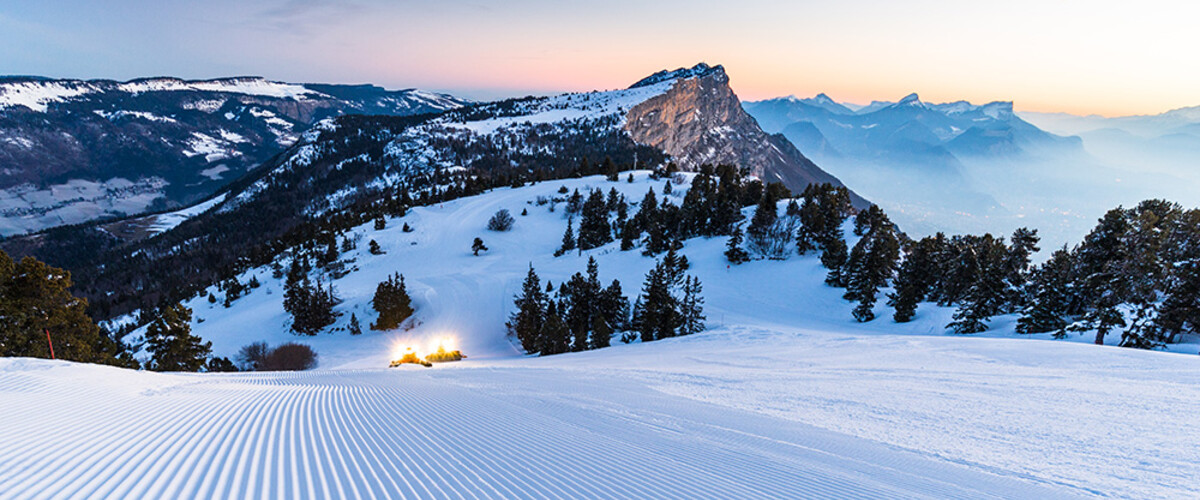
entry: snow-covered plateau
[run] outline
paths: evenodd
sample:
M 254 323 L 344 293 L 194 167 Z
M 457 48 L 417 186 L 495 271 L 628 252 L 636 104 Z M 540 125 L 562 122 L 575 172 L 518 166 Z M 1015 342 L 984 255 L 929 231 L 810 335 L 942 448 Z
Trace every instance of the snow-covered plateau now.
M 203 294 L 185 304 L 194 310 L 193 332 L 213 343 L 214 355 L 233 356 L 249 342 L 304 342 L 319 352 L 321 365 L 316 371 L 219 374 L 150 373 L 63 362 L 14 358 L 0 360 L 0 498 L 338 498 L 435 497 L 472 498 L 1193 498 L 1200 495 L 1200 429 L 1200 360 L 1195 343 L 1174 344 L 1171 353 L 1091 345 L 1089 335 L 1062 340 L 1013 333 L 1014 316 L 994 317 L 988 333 L 964 336 L 946 333 L 952 310 L 922 303 L 913 322 L 897 325 L 881 300 L 874 322 L 856 323 L 841 290 L 823 285 L 825 273 L 816 254 L 730 266 L 724 259 L 725 238 L 689 239 L 682 252 L 703 284 L 708 331 L 691 336 L 539 358 L 523 356 L 503 326 L 529 266 L 556 286 L 596 258 L 602 283 L 618 278 L 632 300 L 654 260 L 615 244 L 554 258 L 567 222 L 562 205 L 537 203 L 571 190 L 616 189 L 633 203 L 665 183 L 639 171 L 633 183 L 595 177 L 545 182 L 413 209 L 377 230 L 369 223 L 350 231 L 358 248 L 340 255 L 351 272 L 334 281 L 342 315 L 334 326 L 312 338 L 289 333 L 281 281 L 266 267 L 248 270 L 239 281 L 255 277 L 263 284 L 227 307 Z M 417 312 L 407 329 L 351 335 L 345 330 L 352 312 L 366 325 L 376 318 L 369 304 L 377 283 L 396 271 L 404 275 Z M 450 340 L 469 357 L 460 363 L 385 368 L 398 349 Z M 510 232 L 486 231 L 488 217 L 505 208 L 517 219 Z M 480 236 L 490 249 L 474 257 L 469 247 Z M 678 205 L 688 184 L 683 182 L 668 197 Z M 369 240 L 375 240 L 385 254 L 369 254 Z

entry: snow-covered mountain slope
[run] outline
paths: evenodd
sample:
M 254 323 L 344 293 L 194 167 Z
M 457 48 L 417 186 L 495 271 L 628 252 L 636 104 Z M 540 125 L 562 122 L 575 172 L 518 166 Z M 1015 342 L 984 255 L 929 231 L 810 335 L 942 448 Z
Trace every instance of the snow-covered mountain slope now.
M 0 80 L 0 173 L 0 236 L 184 206 L 205 197 L 291 145 L 310 126 L 323 118 L 350 113 L 405 115 L 435 112 L 462 106 L 467 101 L 419 90 L 388 91 L 375 86 L 309 85 L 275 82 L 256 77 L 200 81 L 159 78 L 122 82 L 9 78 Z
M 0 359 L 1 419 L 0 487 L 10 493 L 37 492 L 52 496 L 191 498 L 291 497 L 642 498 L 997 498 L 1165 497 L 1192 492 L 1183 463 L 1165 471 L 1142 468 L 1127 478 L 1110 479 L 1085 451 L 1105 446 L 1054 425 L 1033 450 L 1001 439 L 1000 430 L 1016 429 L 1035 437 L 1047 427 L 1031 420 L 1028 404 L 1050 405 L 1066 422 L 1080 414 L 1059 414 L 1059 409 L 1107 409 L 1057 404 L 1058 391 L 1035 381 L 1040 374 L 1060 372 L 1061 368 L 1017 366 L 985 346 L 950 347 L 916 359 L 902 356 L 919 353 L 901 339 L 739 329 L 679 340 L 560 357 L 498 362 L 468 360 L 454 367 L 285 373 L 180 375 L 140 373 L 46 361 Z M 895 439 L 926 439 L 917 451 L 860 435 L 872 432 Z M 1001 389 L 980 376 L 1025 380 Z M 1033 391 L 1040 396 L 1021 405 L 1008 397 Z M 1116 387 L 1131 389 L 1135 381 L 1110 378 Z M 1093 390 L 1071 399 L 1086 402 L 1102 391 Z M 956 460 L 960 454 L 979 455 L 984 461 Z M 1103 463 L 1120 466 L 1124 453 Z M 992 425 L 997 414 L 1016 417 Z M 831 425 L 858 431 L 830 430 Z
M 652 180 L 648 171 L 634 172 L 635 182 L 610 182 L 599 176 L 542 182 L 528 187 L 496 189 L 485 194 L 412 209 L 402 217 L 387 217 L 385 229 L 375 231 L 373 221 L 352 229 L 344 236 L 357 242 L 357 248 L 340 256 L 352 272 L 331 282 L 345 302 L 337 310 L 345 314 L 328 331 L 335 333 L 300 338 L 313 344 L 322 355 L 324 367 L 365 368 L 386 364 L 398 345 L 432 346 L 447 335 L 474 357 L 489 359 L 520 355 L 503 326 L 513 308 L 512 300 L 531 264 L 543 279 L 558 284 L 585 268 L 588 257 L 597 259 L 603 284 L 617 278 L 632 301 L 654 261 L 637 251 L 619 251 L 618 241 L 591 251 L 554 257 L 568 220 L 560 202 L 553 212 L 549 200 L 564 197 L 559 191 L 615 190 L 633 203 L 652 188 L 661 195 L 666 180 Z M 915 321 L 901 325 L 883 319 L 862 326 L 851 319 L 852 304 L 841 298 L 842 290 L 823 285 L 826 272 L 816 255 L 794 256 L 785 262 L 759 261 L 732 267 L 723 258 L 724 238 L 699 238 L 688 241 L 683 253 L 694 263 L 691 271 L 704 281 L 710 324 L 804 325 L 834 331 L 853 329 L 919 335 L 946 335 L 953 309 L 923 304 Z M 237 276 L 243 284 L 255 278 L 263 285 L 224 308 L 224 292 L 214 285 L 184 304 L 194 309 L 193 330 L 214 344 L 215 355 L 233 357 L 242 346 L 257 339 L 275 343 L 298 339 L 288 328 L 289 319 L 282 306 L 284 276 L 276 277 L 268 264 Z M 415 329 L 354 337 L 345 333 L 352 312 L 367 325 L 375 316 L 370 304 L 376 285 L 397 271 L 405 276 L 417 308 Z M 1049 339 L 1050 335 L 1014 335 L 1015 316 L 1000 316 L 987 336 Z M 517 222 L 510 232 L 487 231 L 487 219 L 502 208 L 511 211 Z M 680 205 L 690 182 L 672 183 L 671 202 Z M 490 250 L 475 257 L 469 248 L 474 237 L 481 237 Z M 1193 342 L 1169 346 L 1175 351 L 1192 352 L 1200 348 Z M 386 254 L 373 256 L 367 249 L 369 241 L 375 240 Z M 875 311 L 880 318 L 890 318 L 891 313 L 881 300 Z M 290 257 L 283 255 L 275 262 L 285 269 L 290 263 Z M 1092 337 L 1083 332 L 1071 340 L 1090 342 Z M 852 247 L 856 239 L 848 225 L 845 233 Z M 137 345 L 141 329 L 126 340 Z M 210 293 L 218 299 L 214 304 L 206 299 Z M 1108 336 L 1112 345 L 1120 339 Z M 325 275 L 315 270 L 314 279 Z
M 1180 498 L 1200 494 L 1195 477 L 1200 435 L 1190 419 L 1200 408 L 1200 382 L 1195 343 L 1174 345 L 1179 354 L 1089 345 L 1090 334 L 1063 341 L 1013 334 L 1014 317 L 995 317 L 990 333 L 968 336 L 946 334 L 951 310 L 923 303 L 914 322 L 896 325 L 881 303 L 875 322 L 856 324 L 840 289 L 827 287 L 817 255 L 731 266 L 723 260 L 724 238 L 688 240 L 682 251 L 702 283 L 709 331 L 693 336 L 542 358 L 522 357 L 503 327 L 529 265 L 557 286 L 595 257 L 603 283 L 619 278 L 627 295 L 635 296 L 653 259 L 612 244 L 585 252 L 553 257 L 567 223 L 561 205 L 537 204 L 566 190 L 613 189 L 636 201 L 651 187 L 661 194 L 664 182 L 637 171 L 634 183 L 595 176 L 509 188 L 412 210 L 378 230 L 369 222 L 348 232 L 359 248 L 340 255 L 350 272 L 332 283 L 343 299 L 337 324 L 312 338 L 288 334 L 280 282 L 266 265 L 238 276 L 244 284 L 254 275 L 263 285 L 225 308 L 199 297 L 187 303 L 195 312 L 193 331 L 213 343 L 216 355 L 231 355 L 248 343 L 297 341 L 311 344 L 322 357 L 318 372 L 190 375 L 142 373 L 31 360 L 0 360 L 0 420 L 0 491 L 41 491 L 88 496 L 551 496 L 1001 498 Z M 344 329 L 352 312 L 366 325 L 375 319 L 369 303 L 376 284 L 395 271 L 404 274 L 416 308 L 412 329 L 351 335 Z M 381 368 L 405 345 L 428 346 L 448 337 L 469 359 L 432 368 Z M 517 221 L 510 232 L 486 231 L 487 219 L 499 209 L 510 209 Z M 478 235 L 490 249 L 475 257 L 468 248 Z M 366 246 L 373 238 L 386 253 L 372 256 Z M 672 184 L 676 204 L 689 185 Z
M 12 255 L 32 255 L 72 271 L 100 309 L 119 315 L 149 304 L 131 304 L 143 297 L 167 295 L 177 288 L 210 283 L 220 269 L 236 265 L 238 255 L 257 252 L 296 227 L 356 206 L 386 203 L 405 189 L 415 196 L 463 189 L 481 179 L 510 181 L 569 176 L 602 165 L 661 167 L 672 161 L 689 170 L 707 163 L 726 163 L 745 168 L 766 182 L 781 181 L 798 191 L 812 182 L 842 183 L 815 165 L 779 135 L 767 135 L 741 108 L 722 67 L 701 65 L 625 89 L 478 103 L 438 114 L 397 117 L 350 115 L 319 121 L 286 151 L 223 188 L 224 200 L 217 207 L 147 241 L 128 242 L 114 234 L 145 235 L 144 231 L 114 231 L 95 224 L 0 244 Z M 108 293 L 146 280 L 146 275 L 157 275 L 139 294 Z M 82 241 L 97 248 L 90 256 L 75 252 Z M 867 202 L 852 192 L 852 200 L 861 207 Z M 118 223 L 118 229 L 143 225 Z

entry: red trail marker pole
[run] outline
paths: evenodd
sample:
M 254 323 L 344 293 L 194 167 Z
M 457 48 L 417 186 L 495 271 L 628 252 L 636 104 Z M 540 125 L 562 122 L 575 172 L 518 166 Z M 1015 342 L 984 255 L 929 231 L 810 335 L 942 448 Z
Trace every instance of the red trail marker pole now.
M 55 356 L 52 342 L 49 330 L 48 329 L 44 329 L 44 330 L 46 334 L 52 360 L 57 358 Z

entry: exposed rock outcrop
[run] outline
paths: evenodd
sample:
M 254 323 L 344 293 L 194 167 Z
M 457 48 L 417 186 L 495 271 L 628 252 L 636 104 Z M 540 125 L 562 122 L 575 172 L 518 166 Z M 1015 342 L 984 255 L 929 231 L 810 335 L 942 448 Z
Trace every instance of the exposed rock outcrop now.
M 749 168 L 753 174 L 768 182 L 779 181 L 797 193 L 813 182 L 843 185 L 837 178 L 821 169 L 806 157 L 781 135 L 771 135 L 764 132 L 750 115 L 744 111 L 740 101 L 729 85 L 729 79 L 721 65 L 712 67 L 702 64 L 692 68 L 660 73 L 649 78 L 662 80 L 681 77 L 667 93 L 649 99 L 633 107 L 626 116 L 625 128 L 635 141 L 662 149 L 679 165 L 686 170 L 693 170 L 701 165 L 727 163 Z M 862 206 L 867 203 L 855 194 L 855 205 Z M 634 86 L 645 85 L 645 79 Z

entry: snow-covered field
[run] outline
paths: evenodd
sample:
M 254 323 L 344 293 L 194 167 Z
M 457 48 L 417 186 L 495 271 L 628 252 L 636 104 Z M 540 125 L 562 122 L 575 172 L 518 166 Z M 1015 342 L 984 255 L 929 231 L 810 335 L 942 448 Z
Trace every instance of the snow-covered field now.
M 132 181 L 124 178 L 115 178 L 100 182 L 78 179 L 42 188 L 27 184 L 0 190 L 0 237 L 29 232 L 54 226 L 75 224 L 102 217 L 143 212 L 162 196 L 167 183 L 163 178 L 152 177 Z
M 876 322 L 855 324 L 839 290 L 826 287 L 816 255 L 728 267 L 721 256 L 725 239 L 691 239 L 684 250 L 703 285 L 710 331 L 694 336 L 544 358 L 521 357 L 502 326 L 529 264 L 556 285 L 584 268 L 589 255 L 596 257 L 604 284 L 617 277 L 632 299 L 653 260 L 612 246 L 553 258 L 566 224 L 561 203 L 555 213 L 530 201 L 556 195 L 559 187 L 617 189 L 638 202 L 651 185 L 661 194 L 663 181 L 649 181 L 644 171 L 633 184 L 594 177 L 508 189 L 411 211 L 379 231 L 360 226 L 358 249 L 342 256 L 358 269 L 334 283 L 344 301 L 335 333 L 300 338 L 288 333 L 280 282 L 266 269 L 250 270 L 264 285 L 226 308 L 197 297 L 193 328 L 226 357 L 252 341 L 309 343 L 321 354 L 321 369 L 305 373 L 158 374 L 26 359 L 0 359 L 0 497 L 563 497 L 680 497 L 1056 498 L 1065 497 L 1179 498 L 1200 496 L 1200 434 L 1193 422 L 1200 411 L 1200 360 L 1195 343 L 1176 346 L 1177 354 L 1088 345 L 1084 337 L 1062 341 L 1013 334 L 1011 317 L 997 319 L 988 335 L 946 335 L 950 311 L 923 304 L 914 323 L 896 325 L 881 304 Z M 376 318 L 368 305 L 376 284 L 392 272 L 404 273 L 417 310 L 415 329 L 351 336 L 343 329 L 353 311 L 365 326 Z M 459 364 L 382 369 L 398 347 L 430 344 L 449 336 L 470 357 Z M 489 216 L 505 207 L 517 218 L 512 232 L 485 231 Z M 491 249 L 477 257 L 468 250 L 476 235 Z M 365 249 L 372 238 L 388 253 L 373 257 Z M 687 184 L 673 186 L 679 198 Z

